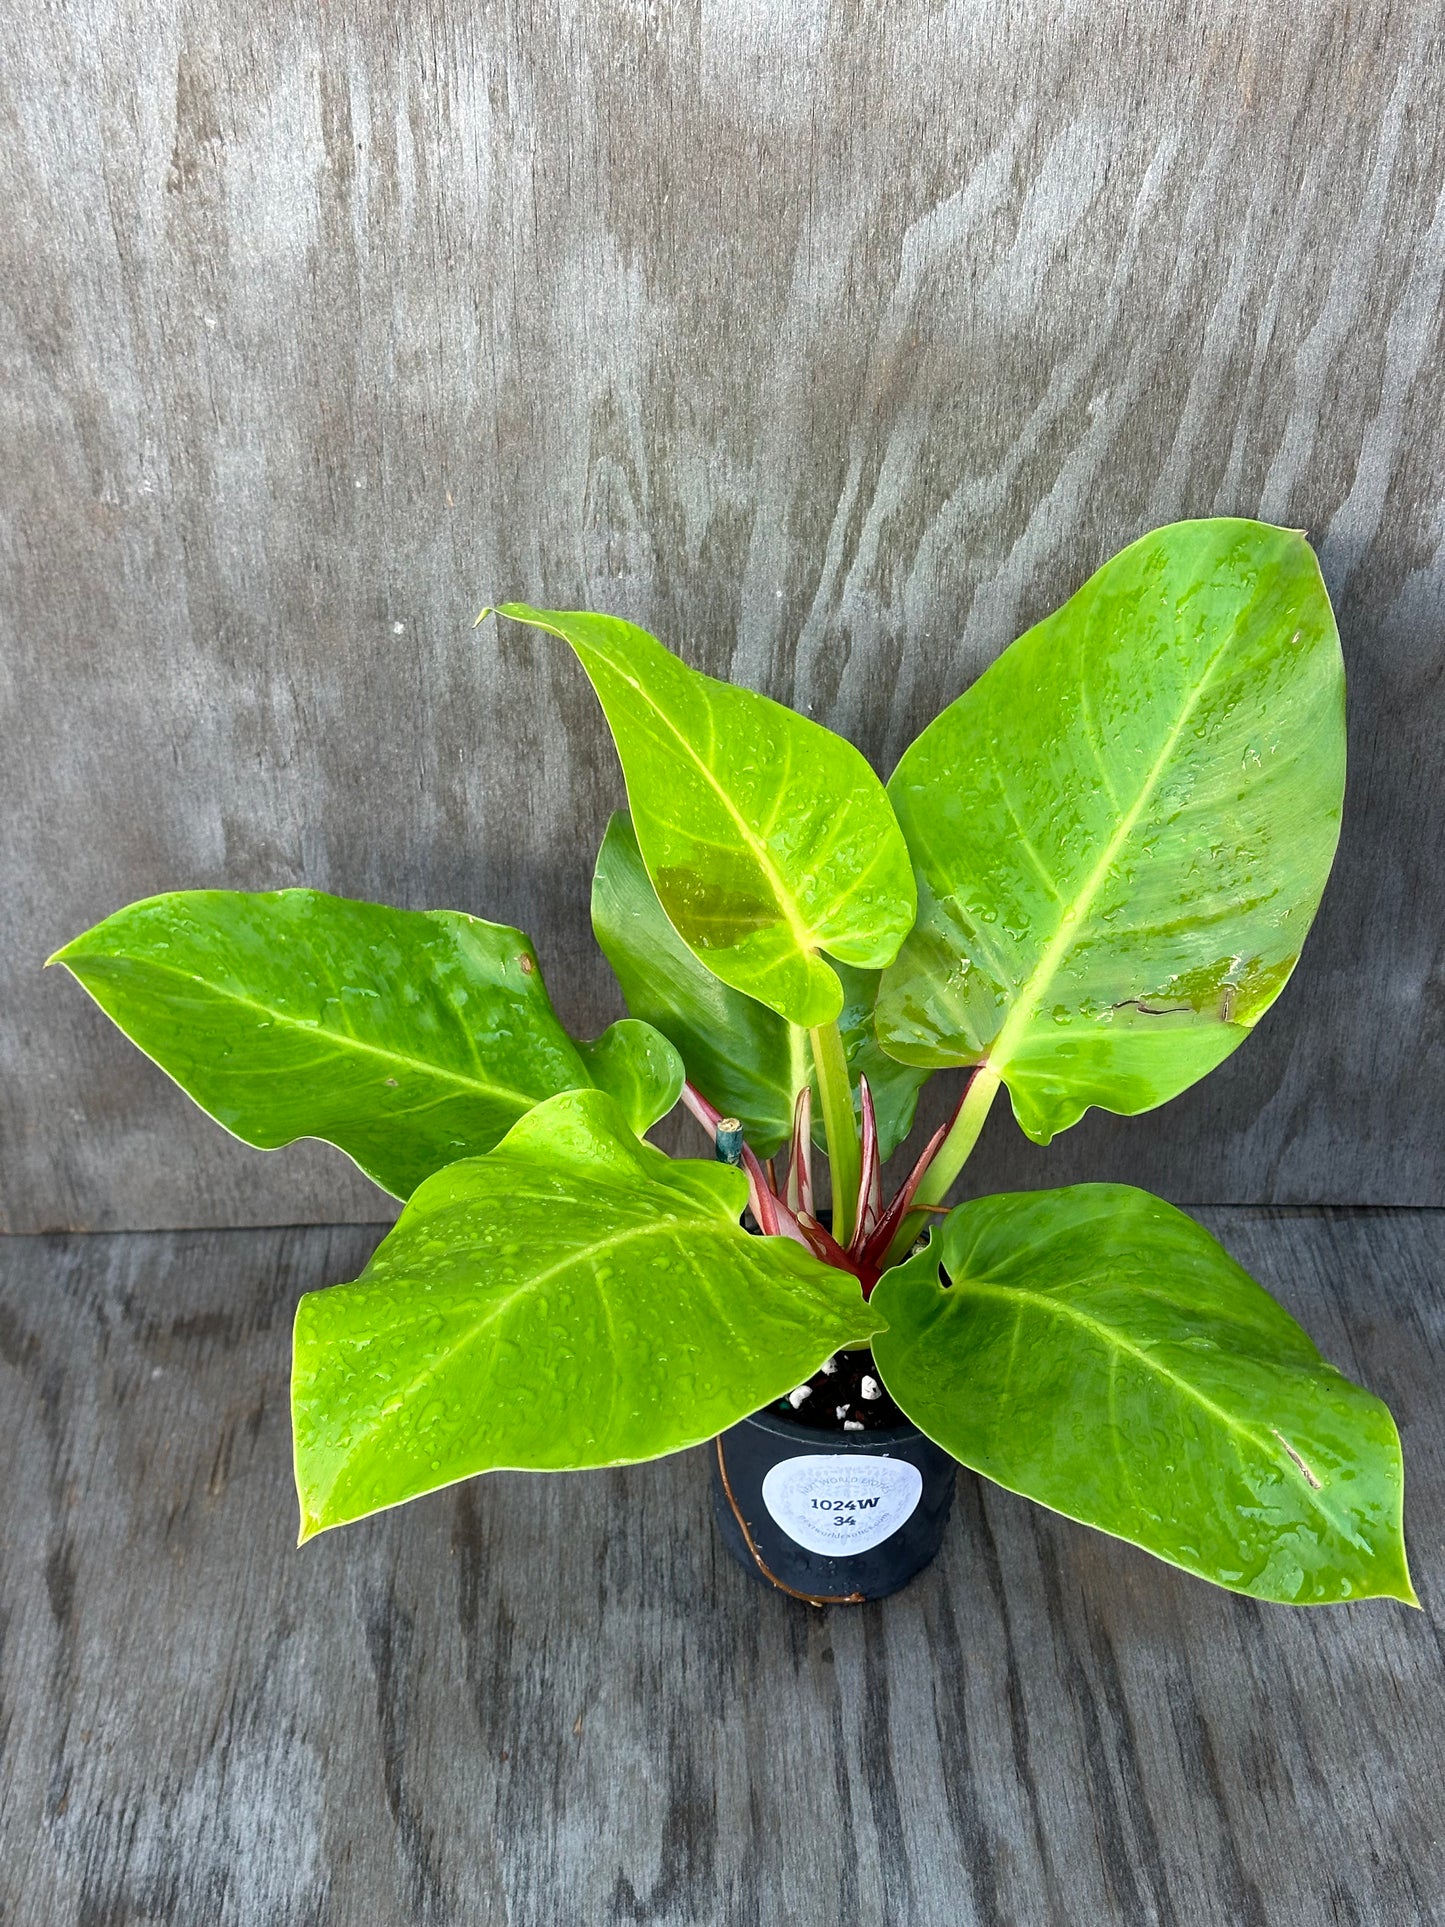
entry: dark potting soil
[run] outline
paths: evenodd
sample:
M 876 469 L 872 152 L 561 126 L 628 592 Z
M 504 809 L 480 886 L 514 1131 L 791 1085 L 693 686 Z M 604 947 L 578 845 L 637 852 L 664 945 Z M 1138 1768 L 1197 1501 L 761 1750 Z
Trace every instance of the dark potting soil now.
M 843 1433 L 849 1420 L 866 1432 L 890 1428 L 908 1423 L 880 1381 L 869 1349 L 840 1352 L 807 1382 L 808 1395 L 794 1406 L 787 1395 L 777 1402 L 776 1409 L 805 1427 L 826 1432 Z M 863 1379 L 870 1378 L 880 1394 L 875 1398 L 864 1397 Z

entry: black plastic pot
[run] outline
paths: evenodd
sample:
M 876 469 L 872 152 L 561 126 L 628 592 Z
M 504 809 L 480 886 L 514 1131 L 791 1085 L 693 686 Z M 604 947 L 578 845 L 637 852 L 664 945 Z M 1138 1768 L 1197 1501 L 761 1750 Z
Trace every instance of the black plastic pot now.
M 813 1604 L 859 1603 L 888 1596 L 905 1586 L 938 1552 L 955 1491 L 956 1462 L 911 1424 L 865 1433 L 837 1434 L 804 1425 L 770 1407 L 738 1423 L 713 1442 L 712 1484 L 715 1516 L 727 1549 L 761 1582 Z

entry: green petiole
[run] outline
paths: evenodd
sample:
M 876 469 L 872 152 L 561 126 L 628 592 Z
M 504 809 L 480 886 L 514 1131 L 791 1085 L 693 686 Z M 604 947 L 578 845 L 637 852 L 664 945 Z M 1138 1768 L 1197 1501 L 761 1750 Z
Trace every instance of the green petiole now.
M 861 1168 L 860 1140 L 854 1114 L 845 1050 L 837 1022 L 810 1030 L 809 1034 L 823 1114 L 833 1202 L 832 1236 L 845 1248 L 852 1238 Z
M 984 1064 L 975 1069 L 960 1111 L 917 1190 L 914 1201 L 917 1207 L 941 1204 L 974 1147 L 1000 1084 L 999 1075 Z M 889 1249 L 884 1266 L 900 1263 L 922 1228 L 924 1213 L 913 1209 L 903 1221 Z

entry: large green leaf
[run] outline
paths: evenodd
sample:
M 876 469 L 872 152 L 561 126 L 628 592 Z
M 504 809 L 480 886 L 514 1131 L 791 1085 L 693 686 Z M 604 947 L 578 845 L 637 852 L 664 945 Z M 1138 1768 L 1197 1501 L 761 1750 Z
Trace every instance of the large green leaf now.
M 907 852 L 885 791 L 860 752 L 826 728 L 750 690 L 719 682 L 687 667 L 645 631 L 619 619 L 588 613 L 547 612 L 509 603 L 497 611 L 568 641 L 592 682 L 619 750 L 639 846 L 654 887 L 674 928 L 713 974 L 799 1026 L 814 1027 L 834 1021 L 842 1005 L 842 987 L 823 955 L 864 968 L 879 968 L 892 960 L 915 915 L 916 893 Z
M 630 1011 L 670 1039 L 681 1054 L 690 1081 L 725 1115 L 737 1116 L 753 1149 L 768 1158 L 790 1137 L 796 1094 L 813 1076 L 806 1032 L 713 975 L 681 940 L 667 918 L 647 875 L 628 813 L 618 812 L 611 820 L 598 857 L 592 892 L 593 929 L 620 983 Z M 872 1026 L 878 973 L 835 964 L 845 997 L 839 1020 L 852 1079 L 866 1073 L 875 1102 L 882 1155 L 886 1158 L 911 1129 L 919 1089 L 931 1073 L 888 1057 L 879 1047 Z
M 111 916 L 55 954 L 123 1031 L 215 1119 L 248 1144 L 271 1150 L 308 1135 L 336 1144 L 385 1190 L 405 1198 L 427 1175 L 452 1161 L 490 1150 L 539 1099 L 593 1082 L 581 1056 L 554 1016 L 530 940 L 513 929 L 452 912 L 409 912 L 300 889 L 275 893 L 183 892 L 144 900 Z
M 1385 1406 L 1328 1366 L 1301 1328 L 1193 1221 L 1148 1193 L 1114 1184 L 976 1199 L 953 1212 L 923 1252 L 883 1277 L 870 1301 L 889 1323 L 872 1345 L 882 1379 L 907 1415 L 956 1458 L 1003 1485 L 1232 1590 L 1286 1603 L 1318 1603 L 1381 1595 L 1413 1601 L 1402 1536 L 1402 1469 L 1396 1428 Z
M 1093 1105 L 1130 1115 L 1166 1101 L 1215 1066 L 1243 1040 L 1286 983 L 1322 894 L 1338 836 L 1344 776 L 1343 672 L 1336 628 L 1314 556 L 1300 534 L 1238 519 L 1174 524 L 1137 541 L 1101 569 L 1062 609 L 1015 642 L 906 752 L 889 786 L 920 879 L 920 920 L 882 984 L 876 1019 L 883 1047 L 903 1060 L 933 1066 L 982 1062 L 1008 1085 L 1019 1125 L 1041 1144 Z
M 820 1264 L 795 1242 L 748 1237 L 738 1222 L 748 1191 L 742 1174 L 724 1164 L 669 1160 L 633 1135 L 613 1101 L 602 1092 L 575 1092 L 537 1106 L 488 1157 L 456 1163 L 421 1186 L 358 1282 L 303 1296 L 296 1319 L 293 1411 L 302 1538 L 487 1469 L 597 1467 L 652 1458 L 707 1439 L 808 1377 L 836 1348 L 865 1343 L 879 1323 L 849 1276 Z

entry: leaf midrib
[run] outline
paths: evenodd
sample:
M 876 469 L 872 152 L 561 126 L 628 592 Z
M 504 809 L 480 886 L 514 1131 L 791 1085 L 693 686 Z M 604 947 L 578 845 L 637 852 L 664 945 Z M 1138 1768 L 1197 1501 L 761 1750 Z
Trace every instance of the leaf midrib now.
M 811 958 L 818 947 L 816 933 L 807 925 L 800 923 L 794 909 L 794 897 L 774 863 L 765 843 L 755 835 L 723 786 L 686 736 L 660 706 L 656 698 L 622 667 L 591 645 L 583 645 L 638 695 L 646 706 L 668 730 L 715 794 L 768 879 L 779 908 L 799 949 Z M 572 640 L 554 630 L 564 642 Z M 711 701 L 709 697 L 709 719 L 711 723 Z M 846 806 L 838 812 L 840 816 L 846 813 Z
M 593 1271 L 592 1282 L 610 1332 L 616 1333 L 607 1293 L 595 1276 L 595 1261 L 623 1245 L 653 1237 L 731 1229 L 731 1220 L 722 1228 L 709 1219 L 681 1220 L 674 1218 L 634 1227 L 574 1250 L 549 1267 L 525 1277 L 509 1288 L 502 1288 L 481 1313 L 396 1395 L 394 1403 L 360 1430 L 350 1433 L 350 1443 L 321 1505 L 328 1503 L 357 1455 L 357 1448 L 369 1445 L 388 1428 L 392 1420 L 419 1390 L 437 1377 L 522 1298 L 569 1270 L 585 1264 Z M 684 1254 L 692 1262 L 692 1252 L 683 1245 Z M 364 1273 L 357 1285 L 368 1282 Z M 374 1278 L 370 1282 L 375 1285 L 384 1281 Z
M 1272 1464 L 1278 1466 L 1277 1457 L 1249 1425 L 1233 1417 L 1197 1387 L 1148 1352 L 1121 1335 L 1117 1330 L 1057 1295 L 1015 1285 L 1004 1285 L 981 1279 L 955 1276 L 951 1291 L 1002 1299 L 1017 1306 L 1028 1303 L 1040 1312 L 1066 1318 L 1089 1330 L 1110 1354 L 1126 1353 L 1151 1374 L 1165 1381 L 1210 1413 L 1230 1434 L 1247 1441 Z M 1300 1484 L 1308 1504 L 1322 1514 L 1332 1528 L 1357 1547 L 1372 1550 L 1355 1531 L 1341 1521 L 1318 1493 L 1301 1477 Z
M 1219 666 L 1238 638 L 1245 612 L 1241 611 L 1207 664 L 1153 762 L 1135 800 L 1121 820 L 1080 890 L 1071 896 L 1063 907 L 1076 909 L 1073 919 L 1060 918 L 1059 926 L 1021 987 L 1008 1017 L 987 1052 L 986 1061 L 1001 1073 L 1007 1069 L 1010 1054 L 1027 1032 L 1064 959 L 1087 924 L 1092 907 L 1114 861 L 1132 833 L 1153 793 L 1180 739 Z
M 126 962 L 197 987 L 220 1000 L 266 1015 L 269 1021 L 312 1039 L 325 1038 L 339 1047 L 352 1049 L 454 1084 L 468 1091 L 515 1100 L 526 1110 L 539 1101 L 535 1094 L 505 1084 L 471 1077 L 425 1059 L 377 1045 L 319 1023 L 313 1025 L 231 989 L 224 988 L 179 967 L 149 959 L 116 954 L 100 956 L 98 962 Z M 86 958 L 59 958 L 83 982 L 76 964 L 93 960 Z

